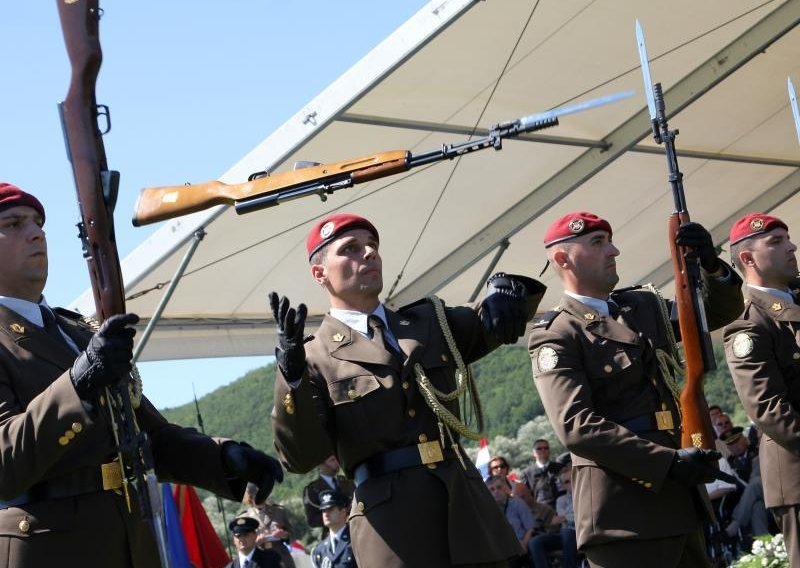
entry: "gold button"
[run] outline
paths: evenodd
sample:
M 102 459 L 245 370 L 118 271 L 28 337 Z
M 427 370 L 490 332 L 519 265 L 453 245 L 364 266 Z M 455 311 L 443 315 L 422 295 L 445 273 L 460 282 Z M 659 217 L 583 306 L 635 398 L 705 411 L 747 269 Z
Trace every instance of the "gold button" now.
M 800 359 L 800 353 L 794 353 L 793 355 L 793 359 L 798 360 L 796 359 Z
M 448 358 L 446 354 L 444 353 L 442 353 L 441 358 L 443 362 L 447 362 L 448 360 Z
M 610 364 L 606 364 L 604 367 L 604 371 L 607 373 L 611 373 L 613 369 L 613 368 Z
M 427 464 L 427 467 L 430 469 L 435 469 L 437 468 L 437 464 L 435 463 L 430 463 L 432 464 Z
M 70 440 L 74 438 L 76 434 L 71 430 L 67 430 L 64 435 L 65 435 L 66 438 Z
M 644 485 L 645 488 L 650 489 L 652 487 L 652 483 L 648 482 L 645 482 Z
M 423 433 L 421 434 L 418 436 L 419 442 L 423 443 L 428 441 L 427 435 Z
M 83 425 L 81 423 L 75 422 L 71 424 L 71 430 L 76 434 L 77 434 L 81 433 L 83 429 Z
M 69 440 L 66 436 L 62 436 L 58 438 L 58 441 L 59 445 L 64 446 L 68 445 L 69 441 Z
M 359 397 L 359 396 L 358 392 L 354 389 L 349 389 L 347 392 L 348 397 L 352 400 L 354 400 Z
M 646 483 L 642 480 L 638 480 L 638 483 L 642 485 L 643 485 Z
M 20 532 L 25 533 L 27 534 L 30 530 L 30 524 L 28 520 L 24 519 L 19 522 L 18 527 L 20 531 Z
M 636 478 L 632 478 L 632 481 L 636 482 L 639 480 Z
M 406 391 L 409 387 L 410 386 L 408 381 L 403 381 L 401 385 L 403 389 L 406 389 Z
M 357 507 L 357 508 L 359 512 L 363 512 L 365 507 L 363 502 L 358 502 Z
M 408 415 L 413 418 L 414 417 L 416 413 L 415 409 L 411 408 L 408 411 Z
M 102 394 L 99 398 L 99 402 L 101 406 L 105 406 L 106 405 L 105 396 L 103 395 Z

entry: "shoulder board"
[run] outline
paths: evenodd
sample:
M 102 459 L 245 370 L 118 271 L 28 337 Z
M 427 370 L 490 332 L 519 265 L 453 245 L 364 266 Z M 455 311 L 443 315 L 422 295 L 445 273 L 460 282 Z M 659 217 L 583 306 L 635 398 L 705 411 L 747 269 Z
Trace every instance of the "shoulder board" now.
M 72 320 L 81 321 L 85 321 L 86 318 L 81 314 L 64 308 L 56 307 L 52 308 L 53 312 L 65 318 Z
M 531 329 L 547 329 L 555 318 L 561 313 L 561 309 L 555 309 L 544 313 L 540 318 L 536 319 L 531 322 Z

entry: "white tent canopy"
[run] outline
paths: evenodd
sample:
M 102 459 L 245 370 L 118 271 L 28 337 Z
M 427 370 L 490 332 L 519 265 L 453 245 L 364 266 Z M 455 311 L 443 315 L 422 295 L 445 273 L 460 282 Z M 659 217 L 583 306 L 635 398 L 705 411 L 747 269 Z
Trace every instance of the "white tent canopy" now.
M 619 103 L 563 118 L 559 127 L 506 141 L 501 152 L 487 150 L 342 190 L 324 202 L 312 197 L 242 216 L 223 206 L 167 222 L 122 262 L 129 308 L 148 320 L 160 300 L 159 288 L 172 277 L 194 232 L 203 227 L 206 233 L 143 353 L 142 360 L 269 354 L 273 328 L 265 296 L 273 289 L 309 306 L 311 328 L 328 309 L 326 298 L 309 276 L 304 240 L 314 221 L 333 211 L 353 211 L 369 217 L 380 230 L 387 302 L 394 308 L 434 292 L 451 304 L 467 302 L 491 267 L 508 272 L 536 275 L 545 263 L 541 240 L 547 225 L 556 217 L 573 210 L 593 211 L 611 220 L 619 256 L 620 285 L 653 282 L 669 294 L 672 288 L 665 222 L 673 206 L 662 149 L 652 140 L 634 35 L 636 17 L 646 30 L 653 80 L 663 83 L 670 125 L 681 130 L 676 143 L 691 216 L 711 230 L 715 243 L 725 248 L 729 226 L 738 215 L 757 210 L 776 213 L 791 226 L 800 226 L 800 152 L 785 88 L 787 74 L 800 80 L 800 1 L 615 2 L 608 0 L 433 0 L 229 170 L 219 179 L 228 183 L 242 183 L 252 171 L 286 171 L 297 160 L 333 162 L 396 148 L 419 153 L 482 134 L 491 124 L 618 91 L 635 89 L 638 95 Z M 561 287 L 550 270 L 541 277 L 550 288 L 541 308 L 548 309 L 557 302 Z M 90 290 L 72 305 L 84 314 L 95 311 Z

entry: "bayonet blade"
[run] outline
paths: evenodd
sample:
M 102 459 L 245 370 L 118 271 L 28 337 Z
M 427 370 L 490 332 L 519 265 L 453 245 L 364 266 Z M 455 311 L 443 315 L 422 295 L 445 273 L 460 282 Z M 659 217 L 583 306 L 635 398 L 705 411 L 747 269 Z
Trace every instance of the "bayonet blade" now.
M 800 143 L 800 112 L 798 109 L 797 96 L 792 82 L 790 77 L 788 77 L 787 80 L 790 104 L 792 111 L 797 134 L 798 138 L 798 142 Z
M 547 111 L 527 116 L 519 119 L 519 121 L 523 129 L 532 124 L 545 120 L 550 119 L 569 114 L 576 113 L 622 100 L 633 96 L 636 92 L 631 90 L 607 95 L 586 101 L 560 107 Z
M 655 100 L 653 92 L 653 84 L 651 78 L 649 62 L 642 28 L 638 19 L 636 21 L 636 36 L 640 61 L 645 91 L 649 113 L 652 120 L 656 120 L 656 113 Z

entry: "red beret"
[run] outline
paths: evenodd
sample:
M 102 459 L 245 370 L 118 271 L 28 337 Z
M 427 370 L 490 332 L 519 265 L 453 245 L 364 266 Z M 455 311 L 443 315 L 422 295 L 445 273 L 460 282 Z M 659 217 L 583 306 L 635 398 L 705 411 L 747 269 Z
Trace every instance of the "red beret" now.
M 544 239 L 545 249 L 557 243 L 569 240 L 584 234 L 600 230 L 608 232 L 610 237 L 613 233 L 609 222 L 591 213 L 585 212 L 574 212 L 563 216 L 551 224 L 546 233 Z
M 378 231 L 370 221 L 358 215 L 346 213 L 337 213 L 324 218 L 314 225 L 307 238 L 307 248 L 309 259 L 320 249 L 344 232 L 355 229 L 364 229 L 370 231 L 378 241 L 379 239 Z
M 729 245 L 734 245 L 743 240 L 769 231 L 775 228 L 781 228 L 788 230 L 787 226 L 783 221 L 776 217 L 759 213 L 752 213 L 744 216 L 734 223 L 730 231 L 729 240 Z
M 40 201 L 35 197 L 12 184 L 4 182 L 0 182 L 0 211 L 17 206 L 28 206 L 39 212 L 44 222 L 45 216 L 44 209 Z

